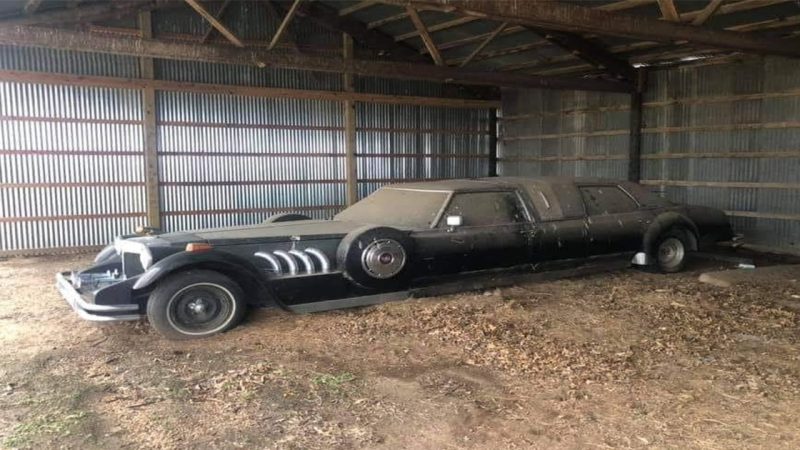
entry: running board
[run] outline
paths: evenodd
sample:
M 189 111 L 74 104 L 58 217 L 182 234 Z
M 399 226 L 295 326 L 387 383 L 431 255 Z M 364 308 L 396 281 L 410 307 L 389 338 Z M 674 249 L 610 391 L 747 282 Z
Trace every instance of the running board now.
M 295 305 L 286 305 L 287 310 L 301 314 L 373 305 L 415 298 L 454 294 L 458 293 L 513 285 L 523 283 L 551 281 L 565 278 L 590 275 L 618 270 L 630 267 L 630 261 L 605 261 L 601 263 L 587 264 L 574 268 L 532 273 L 498 274 L 471 277 L 455 281 L 415 288 L 408 290 L 317 302 Z

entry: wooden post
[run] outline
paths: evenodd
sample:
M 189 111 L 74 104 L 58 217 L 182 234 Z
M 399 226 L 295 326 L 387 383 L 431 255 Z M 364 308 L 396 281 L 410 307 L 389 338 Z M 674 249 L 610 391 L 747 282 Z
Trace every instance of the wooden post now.
M 345 141 L 345 163 L 346 185 L 346 195 L 347 205 L 352 205 L 358 201 L 358 177 L 356 151 L 357 151 L 356 120 L 355 101 L 346 99 L 343 103 L 344 111 Z M 347 34 L 343 33 L 343 58 L 348 59 L 353 59 L 353 39 Z M 354 76 L 350 73 L 344 73 L 343 78 L 344 90 L 347 92 L 354 92 Z
M 144 148 L 146 208 L 147 226 L 161 229 L 161 215 L 159 182 L 158 159 L 157 149 L 158 145 L 157 134 L 155 88 L 145 86 L 142 90 L 142 107 L 144 118 L 143 124 L 144 132 Z M 144 11 L 139 13 L 139 27 L 143 39 L 152 39 L 151 11 Z M 142 79 L 154 79 L 154 63 L 152 58 L 141 57 L 140 62 L 140 74 Z
M 628 180 L 636 182 L 640 181 L 641 177 L 641 151 L 642 121 L 642 111 L 643 93 L 646 87 L 646 81 L 647 75 L 644 69 L 638 69 L 634 80 L 635 86 L 634 92 L 631 95 L 630 111 L 629 152 Z
M 497 109 L 493 107 L 490 111 L 488 124 L 489 128 L 489 158 L 488 177 L 494 177 L 498 175 L 497 168 L 498 156 L 497 152 L 498 146 L 497 114 Z

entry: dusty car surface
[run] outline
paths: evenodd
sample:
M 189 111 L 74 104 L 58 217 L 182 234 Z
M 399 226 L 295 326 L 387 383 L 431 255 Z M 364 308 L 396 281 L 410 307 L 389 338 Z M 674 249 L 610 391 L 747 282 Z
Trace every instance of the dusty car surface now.
M 312 311 L 369 304 L 408 297 L 409 289 L 488 271 L 531 272 L 552 270 L 592 258 L 623 257 L 638 265 L 650 265 L 666 273 L 682 270 L 689 252 L 696 250 L 702 243 L 729 240 L 733 235 L 727 216 L 717 209 L 674 204 L 631 182 L 596 179 L 494 177 L 392 185 L 384 187 L 329 220 L 312 220 L 299 214 L 280 214 L 254 226 L 121 237 L 97 255 L 94 266 L 82 271 L 57 273 L 57 288 L 81 318 L 94 321 L 134 320 L 146 316 L 153 327 L 168 338 L 182 339 L 208 336 L 237 326 L 249 306 L 274 305 L 297 311 Z

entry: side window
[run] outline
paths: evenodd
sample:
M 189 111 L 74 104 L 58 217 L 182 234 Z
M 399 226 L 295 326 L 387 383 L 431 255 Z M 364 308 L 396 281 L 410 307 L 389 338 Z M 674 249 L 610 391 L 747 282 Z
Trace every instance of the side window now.
M 637 205 L 632 198 L 616 186 L 582 186 L 580 189 L 586 207 L 587 215 L 600 215 L 624 213 L 633 211 L 637 209 Z
M 458 215 L 462 216 L 464 226 L 484 226 L 499 225 L 522 222 L 526 221 L 523 209 L 515 192 L 484 192 L 480 193 L 459 193 L 454 195 L 439 226 L 446 227 L 444 217 L 451 215 Z

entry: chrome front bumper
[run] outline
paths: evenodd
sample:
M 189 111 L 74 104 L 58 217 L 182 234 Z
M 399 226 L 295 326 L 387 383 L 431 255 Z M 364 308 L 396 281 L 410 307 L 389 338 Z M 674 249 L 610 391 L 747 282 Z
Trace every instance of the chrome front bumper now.
M 69 279 L 69 273 L 58 273 L 56 276 L 56 285 L 62 296 L 71 307 L 82 319 L 97 322 L 127 321 L 134 320 L 138 320 L 143 316 L 138 313 L 139 309 L 139 305 L 134 304 L 114 305 L 99 305 L 88 302 L 83 298 L 81 294 L 72 284 Z

